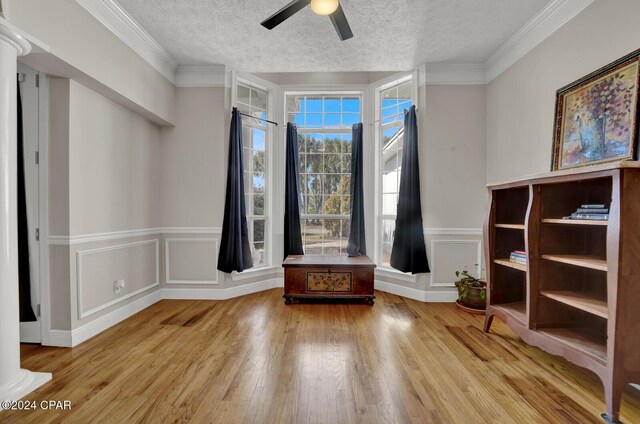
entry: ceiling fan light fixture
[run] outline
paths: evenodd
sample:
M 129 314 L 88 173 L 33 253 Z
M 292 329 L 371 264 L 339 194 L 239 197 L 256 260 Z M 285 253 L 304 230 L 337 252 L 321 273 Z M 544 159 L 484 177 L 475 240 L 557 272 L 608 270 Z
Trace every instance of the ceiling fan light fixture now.
M 339 5 L 339 0 L 311 0 L 311 8 L 313 12 L 319 15 L 324 15 L 322 16 L 330 15 L 336 11 Z

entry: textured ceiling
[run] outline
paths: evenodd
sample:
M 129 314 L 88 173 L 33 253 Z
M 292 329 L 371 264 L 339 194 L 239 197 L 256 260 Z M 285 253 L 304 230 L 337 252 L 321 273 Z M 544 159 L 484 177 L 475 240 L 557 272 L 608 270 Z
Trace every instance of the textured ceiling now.
M 550 0 L 340 0 L 355 36 L 344 42 L 340 41 L 328 17 L 315 15 L 308 7 L 271 31 L 261 27 L 260 22 L 286 4 L 290 0 L 117 0 L 121 5 L 161 44 L 182 64 L 225 64 L 233 69 L 249 72 L 328 72 L 409 70 L 424 62 L 483 62 L 513 34 L 547 4 Z

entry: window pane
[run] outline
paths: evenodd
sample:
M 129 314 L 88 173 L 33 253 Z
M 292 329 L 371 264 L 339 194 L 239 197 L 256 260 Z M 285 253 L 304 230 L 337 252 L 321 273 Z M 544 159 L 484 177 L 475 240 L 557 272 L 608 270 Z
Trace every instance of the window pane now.
M 238 84 L 237 87 L 237 103 L 241 103 L 248 106 L 250 105 L 250 88 L 243 85 Z M 242 110 L 240 107 L 238 108 Z
M 251 89 L 251 106 L 262 110 L 266 112 L 267 106 L 267 93 L 261 90 Z
M 264 242 L 260 242 L 258 243 L 254 243 L 252 246 L 252 257 L 254 265 L 254 267 L 258 266 L 263 265 L 266 263 L 266 255 L 265 253 Z
M 349 153 L 349 155 L 352 151 L 352 134 L 350 133 L 348 134 L 344 134 L 342 135 L 343 145 L 342 144 L 343 149 L 343 153 Z
M 342 136 L 339 134 L 326 134 L 324 138 L 324 153 L 340 153 L 342 149 Z
M 342 99 L 342 112 L 355 112 L 359 113 L 360 111 L 360 99 L 358 98 L 346 97 Z
M 254 151 L 252 157 L 252 170 L 255 172 L 265 173 L 265 156 L 264 151 Z
M 286 99 L 287 107 L 287 111 L 290 112 L 303 112 L 305 103 L 304 100 L 304 96 L 287 96 L 287 101 Z
M 392 243 L 394 235 L 395 227 L 395 220 L 391 219 L 383 219 L 382 222 L 382 242 L 385 243 Z
M 382 194 L 382 213 L 385 215 L 395 215 L 397 212 L 397 208 L 398 196 L 395 192 L 390 194 Z
M 252 197 L 253 204 L 251 209 L 248 204 L 247 206 L 247 210 L 253 210 L 253 214 L 259 216 L 261 216 L 265 214 L 265 198 L 263 194 L 257 194 Z
M 399 173 L 396 169 L 396 171 L 385 172 L 382 177 L 382 193 L 390 193 L 397 192 L 398 186 L 399 177 Z
M 322 128 L 322 116 L 324 116 L 320 113 L 308 113 L 307 115 L 306 113 L 305 127 L 308 128 Z
M 323 201 L 322 195 L 306 195 L 306 209 L 305 214 L 322 214 L 322 204 L 323 206 L 322 199 Z
M 323 175 L 319 174 L 306 174 L 306 190 L 308 194 L 323 194 Z
M 383 243 L 382 246 L 382 257 L 381 259 L 383 264 L 389 265 L 390 261 L 391 254 L 392 248 L 392 244 L 388 243 Z
M 259 150 L 264 151 L 265 149 L 265 142 L 266 132 L 263 130 L 256 129 L 252 129 L 252 148 L 255 150 Z
M 324 172 L 328 174 L 340 174 L 342 166 L 341 154 L 324 154 Z
M 327 128 L 336 128 L 340 127 L 341 122 L 341 115 L 336 113 L 333 113 L 329 114 L 325 114 L 324 117 L 324 127 Z
M 324 113 L 340 113 L 341 111 L 341 98 L 339 97 L 325 97 L 324 102 Z
M 341 155 L 342 168 L 342 172 L 345 173 L 351 173 L 351 164 L 352 160 L 351 155 L 347 154 L 342 154 L 344 155 Z
M 256 242 L 265 240 L 265 220 L 254 220 L 253 225 L 253 240 Z
M 305 111 L 308 112 L 313 112 L 322 113 L 323 109 L 322 103 L 323 101 L 321 95 L 320 97 L 316 96 L 307 96 L 306 98 Z
M 350 114 L 343 114 L 342 117 L 342 126 L 349 128 L 353 127 L 352 126 L 360 121 L 360 115 L 358 114 L 352 114 L 348 113 Z
M 253 174 L 253 191 L 256 193 L 264 193 L 265 175 L 261 173 L 259 174 Z
M 349 215 L 351 212 L 351 199 L 349 195 L 342 195 L 341 198 L 341 209 L 342 207 L 341 213 L 344 215 Z

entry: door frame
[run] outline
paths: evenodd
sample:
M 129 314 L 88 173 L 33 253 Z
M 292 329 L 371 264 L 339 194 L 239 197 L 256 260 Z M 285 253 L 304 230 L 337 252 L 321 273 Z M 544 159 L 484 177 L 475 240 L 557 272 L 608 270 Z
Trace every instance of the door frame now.
M 39 215 L 40 241 L 39 245 L 40 255 L 40 310 L 41 330 L 41 345 L 50 345 L 51 314 L 50 301 L 49 234 L 49 122 L 49 92 L 48 75 L 37 69 L 39 76 L 38 104 L 39 114 L 38 120 L 39 132 Z

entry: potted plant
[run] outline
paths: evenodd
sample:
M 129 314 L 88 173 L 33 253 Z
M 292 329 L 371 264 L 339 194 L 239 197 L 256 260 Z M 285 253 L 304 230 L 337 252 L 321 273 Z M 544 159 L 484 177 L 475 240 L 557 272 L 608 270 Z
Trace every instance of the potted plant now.
M 465 307 L 478 310 L 482 310 L 486 309 L 486 282 L 469 274 L 467 270 L 456 271 L 456 276 L 458 279 L 455 283 L 455 285 L 458 290 L 458 303 Z

